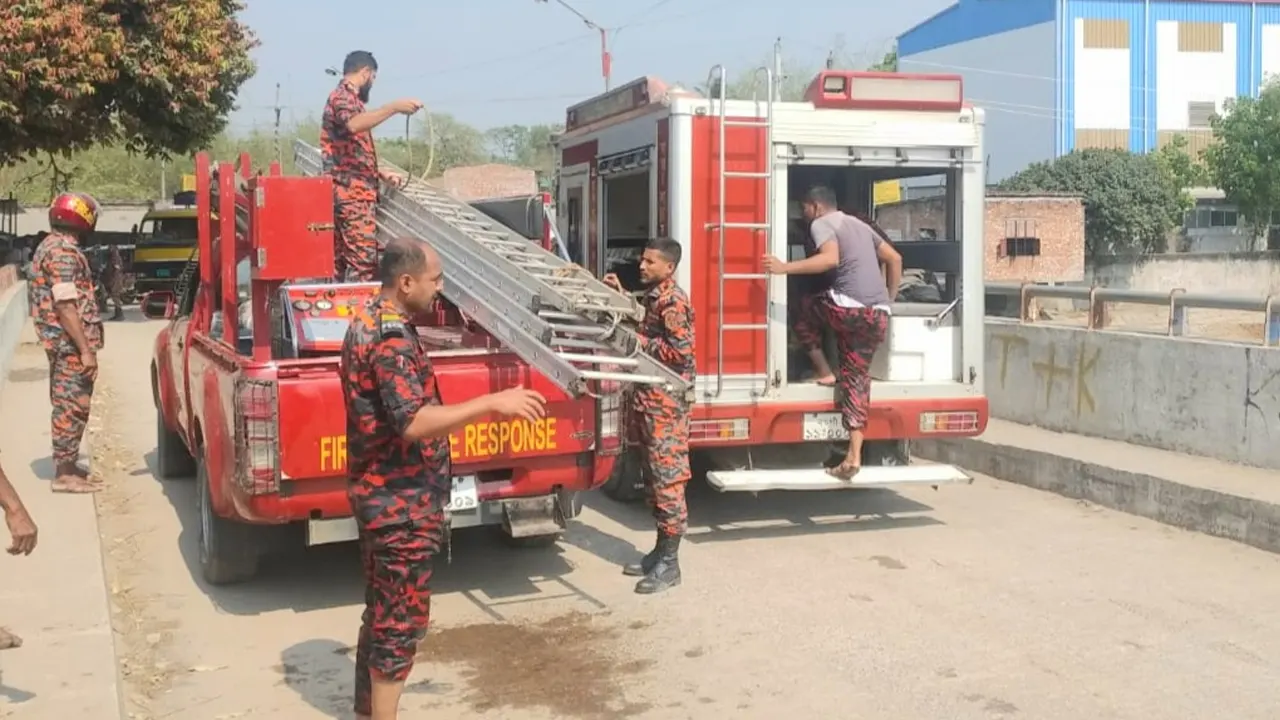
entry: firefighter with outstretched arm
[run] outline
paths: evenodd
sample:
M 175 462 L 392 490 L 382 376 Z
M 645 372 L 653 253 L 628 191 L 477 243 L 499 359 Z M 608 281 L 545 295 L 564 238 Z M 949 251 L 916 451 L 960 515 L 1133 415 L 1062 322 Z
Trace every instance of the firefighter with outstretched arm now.
M 379 171 L 372 130 L 397 114 L 412 115 L 424 107 L 420 101 L 408 98 L 397 100 L 372 110 L 365 109 L 379 67 L 372 54 L 365 51 L 353 51 L 345 57 L 342 79 L 330 95 L 322 115 L 320 142 L 324 172 L 333 179 L 335 219 L 335 278 L 349 282 L 373 282 L 378 270 L 375 209 L 378 200 L 380 180 L 399 186 L 404 179 Z
M 404 683 L 412 669 L 418 644 L 428 627 L 433 556 L 441 549 L 447 522 L 444 512 L 452 489 L 449 436 L 469 423 L 492 414 L 535 422 L 545 415 L 545 398 L 537 392 L 516 388 L 447 406 L 441 401 L 433 368 L 412 321 L 431 310 L 443 282 L 440 258 L 429 246 L 415 240 L 395 239 L 386 246 L 379 267 L 381 293 L 353 317 L 341 352 L 341 375 L 346 415 L 349 467 L 348 495 L 358 527 L 366 582 L 366 604 L 357 648 L 354 711 L 361 720 L 394 720 Z

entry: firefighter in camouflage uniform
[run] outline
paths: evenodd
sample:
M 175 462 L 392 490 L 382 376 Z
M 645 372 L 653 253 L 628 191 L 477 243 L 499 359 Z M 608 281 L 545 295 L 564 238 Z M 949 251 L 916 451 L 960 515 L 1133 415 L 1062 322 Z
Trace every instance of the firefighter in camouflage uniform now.
M 399 186 L 405 179 L 379 171 L 372 130 L 396 114 L 412 115 L 422 108 L 422 103 L 414 99 L 401 99 L 372 110 L 365 110 L 377 72 L 377 63 L 370 52 L 356 51 L 349 54 L 344 62 L 342 79 L 329 96 L 322 115 L 320 143 L 325 173 L 332 178 L 334 191 L 336 279 L 350 282 L 373 282 L 378 270 L 375 209 L 378 200 L 380 179 Z
M 80 445 L 90 414 L 90 405 L 98 370 L 97 353 L 103 346 L 103 326 L 89 262 L 80 245 L 95 228 L 100 212 L 98 203 L 89 195 L 78 193 L 62 193 L 53 200 L 49 210 L 50 231 L 33 254 L 28 300 L 36 332 L 49 360 L 52 452 L 56 476 L 51 488 L 56 492 L 84 493 L 95 492 L 99 487 L 78 464 Z
M 632 392 L 631 418 L 641 447 L 644 483 L 657 527 L 656 546 L 637 563 L 624 566 L 623 574 L 641 577 L 635 588 L 636 593 L 651 595 L 681 584 L 681 573 L 678 561 L 679 544 L 687 529 L 687 507 L 685 493 L 691 474 L 689 459 L 690 404 L 685 398 L 654 387 L 641 387 Z M 638 333 L 642 350 L 675 372 L 692 385 L 695 379 L 694 340 L 694 311 L 687 295 L 675 282 L 674 274 L 682 255 L 681 245 L 668 238 L 658 238 L 648 243 L 640 261 L 640 279 L 649 288 L 643 299 L 645 316 Z M 604 280 L 614 288 L 622 290 L 617 276 L 609 275 Z
M 432 310 L 443 279 L 437 253 L 418 241 L 396 239 L 387 244 L 378 269 L 383 287 L 378 297 L 354 315 L 341 352 L 341 374 L 346 415 L 349 476 L 348 494 L 359 531 L 366 585 L 366 603 L 357 647 L 354 709 L 358 718 L 394 718 L 419 642 L 428 628 L 433 557 L 441 549 L 447 524 L 445 513 L 452 485 L 449 436 L 472 421 L 494 414 L 534 421 L 544 416 L 546 399 L 536 392 L 516 388 L 447 407 L 442 403 L 431 364 L 412 321 Z

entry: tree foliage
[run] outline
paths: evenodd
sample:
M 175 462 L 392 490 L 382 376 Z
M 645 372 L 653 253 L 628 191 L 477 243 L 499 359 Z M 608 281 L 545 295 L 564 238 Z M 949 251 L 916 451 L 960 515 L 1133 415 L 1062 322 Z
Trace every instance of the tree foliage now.
M 887 52 L 880 61 L 872 65 L 869 69 L 874 71 L 889 72 L 896 72 L 898 68 L 898 56 L 896 48 Z
M 1164 251 L 1168 233 L 1181 223 L 1184 210 L 1182 190 L 1154 155 L 1136 154 L 1121 150 L 1088 149 L 1075 151 L 1050 162 L 1035 163 L 1001 183 L 1000 189 L 1023 192 L 1063 192 L 1080 194 L 1085 201 L 1086 252 L 1091 256 L 1131 252 L 1151 253 Z
M 68 153 L 104 142 L 152 156 L 187 154 L 210 143 L 224 129 L 238 89 L 255 71 L 248 52 L 257 44 L 253 34 L 235 18 L 244 5 L 236 0 L 6 0 L 4 16 L 0 19 L 0 165 L 9 165 L 38 153 Z
M 1205 150 L 1205 161 L 1214 183 L 1251 223 L 1255 238 L 1265 237 L 1274 212 L 1280 209 L 1280 85 L 1272 81 L 1264 87 L 1257 98 L 1241 97 L 1227 101 L 1225 114 L 1213 118 L 1212 126 L 1216 142 Z

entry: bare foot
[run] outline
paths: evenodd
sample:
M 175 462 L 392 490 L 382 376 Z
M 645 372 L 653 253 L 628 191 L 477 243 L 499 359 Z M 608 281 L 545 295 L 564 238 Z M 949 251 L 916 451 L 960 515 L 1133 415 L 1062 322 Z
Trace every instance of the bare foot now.
M 843 480 L 850 480 L 857 475 L 860 470 L 860 464 L 847 460 L 835 467 L 828 468 L 827 473 L 836 478 Z
M 66 463 L 58 465 L 55 472 L 58 477 L 75 475 L 84 478 L 89 478 L 89 471 L 83 468 L 77 463 Z
M 21 638 L 6 628 L 0 627 L 0 650 L 22 647 L 23 642 Z
M 821 386 L 834 386 L 836 379 L 833 375 L 825 375 L 814 379 L 815 383 Z
M 77 475 L 66 475 L 56 478 L 51 485 L 51 489 L 53 493 L 76 494 L 83 494 L 96 493 L 102 489 L 102 483 L 93 482 Z

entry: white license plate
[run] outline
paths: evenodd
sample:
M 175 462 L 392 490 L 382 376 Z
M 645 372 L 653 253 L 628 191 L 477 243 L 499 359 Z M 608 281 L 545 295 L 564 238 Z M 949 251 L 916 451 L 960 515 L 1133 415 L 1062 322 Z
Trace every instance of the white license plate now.
M 803 419 L 803 441 L 841 440 L 848 439 L 850 433 L 843 427 L 840 413 L 805 413 Z
M 453 478 L 450 502 L 445 508 L 448 513 L 464 512 L 476 509 L 479 503 L 478 496 L 477 478 L 473 476 L 462 476 Z

